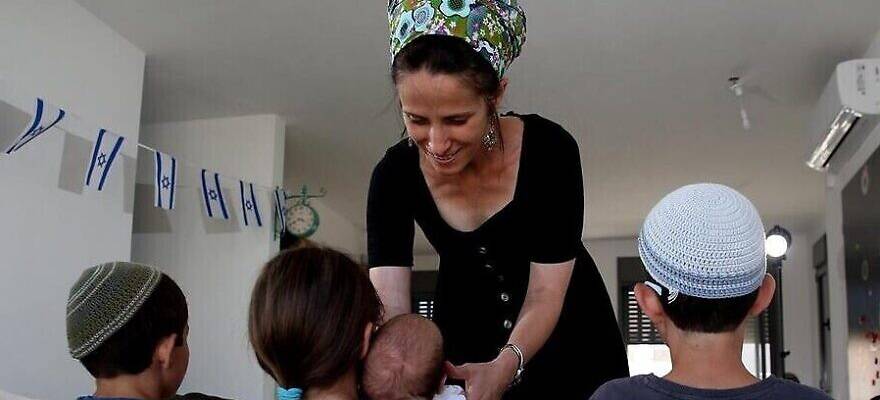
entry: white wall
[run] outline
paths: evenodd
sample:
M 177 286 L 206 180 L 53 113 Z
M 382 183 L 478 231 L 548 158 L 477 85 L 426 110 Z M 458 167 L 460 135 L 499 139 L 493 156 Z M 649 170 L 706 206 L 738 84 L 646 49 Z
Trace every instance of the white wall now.
M 413 258 L 413 270 L 418 271 L 435 271 L 439 269 L 439 265 L 440 259 L 439 255 L 435 254 L 416 254 Z
M 241 221 L 237 181 L 230 177 L 240 178 L 269 188 L 280 184 L 282 176 L 284 121 L 274 114 L 147 125 L 143 127 L 143 142 L 196 165 L 182 168 L 178 174 L 180 184 L 175 211 L 168 212 L 153 208 L 152 186 L 153 166 L 150 157 L 143 157 L 139 164 L 132 252 L 132 259 L 160 266 L 182 286 L 189 302 L 191 363 L 180 393 L 196 391 L 237 399 L 258 399 L 263 397 L 268 382 L 257 364 L 247 341 L 246 321 L 251 289 L 260 268 L 278 249 L 278 241 L 274 239 L 272 202 L 268 190 L 256 193 L 264 221 L 263 228 L 245 227 Z M 203 211 L 199 168 L 213 169 L 222 174 L 224 194 L 231 215 L 229 221 L 208 219 Z
M 359 228 L 346 218 L 336 211 L 324 201 L 320 199 L 313 199 L 310 203 L 318 213 L 320 223 L 317 231 L 308 239 L 322 245 L 331 247 L 344 252 L 351 256 L 355 261 L 360 261 L 365 253 L 366 234 L 364 229 Z M 303 182 L 294 179 L 286 178 L 285 189 L 298 193 Z M 309 192 L 318 190 L 310 186 Z M 333 192 L 327 195 L 332 196 Z
M 345 252 L 358 261 L 366 261 L 366 231 L 362 224 L 356 224 L 339 213 L 331 205 L 333 196 L 339 196 L 339 193 L 330 192 L 325 199 L 311 199 L 311 204 L 319 214 L 320 223 L 317 231 L 308 240 Z M 284 188 L 298 195 L 303 185 L 307 185 L 310 193 L 317 193 L 320 189 L 323 182 L 304 181 L 302 171 L 297 171 L 290 165 L 285 165 L 284 174 Z M 299 147 L 295 135 L 305 134 L 298 130 L 290 129 L 286 141 L 286 159 L 292 160 L 306 158 L 314 149 Z
M 86 267 L 108 260 L 127 260 L 130 255 L 132 182 L 125 182 L 134 175 L 124 173 L 126 165 L 133 172 L 134 147 L 130 146 L 123 151 L 128 160 L 119 160 L 104 193 L 96 196 L 82 194 L 81 184 L 86 161 L 83 151 L 88 152 L 95 132 L 76 132 L 71 136 L 55 128 L 11 157 L 0 158 L 0 254 L 0 318 L 3 326 L 0 343 L 0 388 L 6 391 L 43 399 L 71 398 L 93 391 L 91 378 L 83 367 L 69 357 L 66 344 L 64 312 L 69 287 Z M 32 110 L 34 101 L 25 94 L 41 96 L 88 120 L 121 134 L 131 143 L 138 140 L 144 61 L 144 54 L 72 0 L 7 0 L 0 3 L 0 75 L 6 88 L 14 88 L 19 97 L 1 103 L 5 107 Z M 11 138 L 6 132 L 0 136 L 2 142 Z
M 617 259 L 621 257 L 638 257 L 637 243 L 634 238 L 618 238 L 616 239 L 597 239 L 587 240 L 584 242 L 590 254 L 592 255 L 606 286 L 616 315 L 618 312 L 618 296 L 619 296 L 617 284 L 618 275 L 617 270 Z
M 868 392 L 874 395 L 880 394 L 880 390 L 871 386 L 866 376 L 855 376 L 858 372 L 865 371 L 865 362 L 871 363 L 866 358 L 870 353 L 870 344 L 862 337 L 849 338 L 847 315 L 845 271 L 845 251 L 843 237 L 841 192 L 871 155 L 880 147 L 880 126 L 866 137 L 857 150 L 848 158 L 835 158 L 826 177 L 826 195 L 827 203 L 825 225 L 827 234 L 829 283 L 829 302 L 830 306 L 832 354 L 832 393 L 835 398 L 846 399 L 869 398 Z M 880 31 L 863 57 L 880 57 Z

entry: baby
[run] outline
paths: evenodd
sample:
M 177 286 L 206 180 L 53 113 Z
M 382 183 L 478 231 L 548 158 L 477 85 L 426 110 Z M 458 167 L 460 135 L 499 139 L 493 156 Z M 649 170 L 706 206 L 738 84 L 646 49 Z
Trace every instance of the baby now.
M 365 395 L 370 399 L 379 400 L 464 400 L 464 392 L 459 386 L 445 386 L 443 339 L 438 327 L 430 320 L 414 314 L 405 314 L 393 318 L 383 325 L 375 334 L 364 364 L 362 387 Z

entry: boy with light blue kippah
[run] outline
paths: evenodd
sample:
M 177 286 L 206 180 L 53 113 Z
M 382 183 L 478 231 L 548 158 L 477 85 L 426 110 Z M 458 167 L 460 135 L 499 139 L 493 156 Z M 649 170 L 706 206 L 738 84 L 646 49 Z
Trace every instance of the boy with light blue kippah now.
M 826 394 L 818 390 L 773 377 L 760 381 L 747 370 L 741 360 L 746 318 L 760 314 L 771 302 L 775 289 L 775 280 L 766 273 L 766 256 L 764 248 L 764 227 L 758 212 L 749 200 L 732 188 L 715 184 L 696 184 L 683 187 L 664 197 L 651 211 L 645 221 L 638 239 L 638 250 L 650 278 L 646 283 L 636 285 L 635 292 L 639 306 L 651 320 L 669 347 L 672 360 L 672 370 L 667 376 L 642 375 L 610 381 L 598 389 L 591 398 L 597 400 L 620 399 L 831 399 Z

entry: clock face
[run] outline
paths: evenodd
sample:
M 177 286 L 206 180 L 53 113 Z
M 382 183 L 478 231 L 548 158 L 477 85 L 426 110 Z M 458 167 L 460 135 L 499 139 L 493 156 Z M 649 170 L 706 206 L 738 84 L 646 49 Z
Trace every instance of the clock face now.
M 296 236 L 305 237 L 309 236 L 316 231 L 319 223 L 318 220 L 318 214 L 312 207 L 300 204 L 293 207 L 288 211 L 287 216 L 288 217 L 287 224 L 288 229 Z

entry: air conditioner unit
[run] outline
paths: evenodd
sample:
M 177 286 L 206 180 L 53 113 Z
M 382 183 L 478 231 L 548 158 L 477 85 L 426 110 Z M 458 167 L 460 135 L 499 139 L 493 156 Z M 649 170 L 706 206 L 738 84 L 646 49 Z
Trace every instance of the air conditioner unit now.
M 810 124 L 811 140 L 811 152 L 807 161 L 808 166 L 818 171 L 825 171 L 833 158 L 843 146 L 845 140 L 849 138 L 848 142 L 853 142 L 853 146 L 848 146 L 850 152 L 857 148 L 863 138 L 875 128 L 880 118 L 880 59 L 856 59 L 838 64 L 833 75 L 822 93 Z

